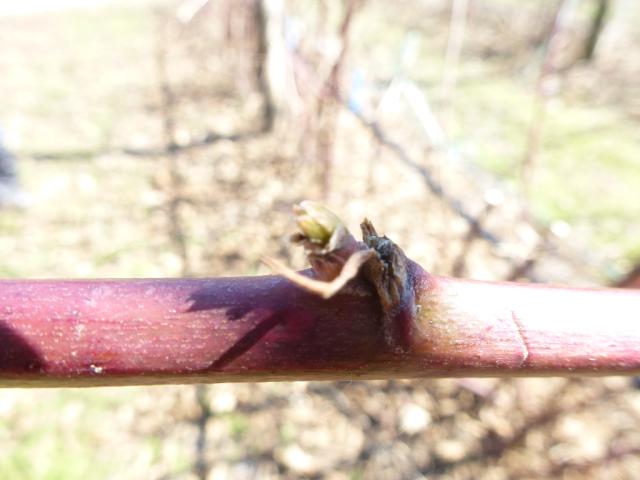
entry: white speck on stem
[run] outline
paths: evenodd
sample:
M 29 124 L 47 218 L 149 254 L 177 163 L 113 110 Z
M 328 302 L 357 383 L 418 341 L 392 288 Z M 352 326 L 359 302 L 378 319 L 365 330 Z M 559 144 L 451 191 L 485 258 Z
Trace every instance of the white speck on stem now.
M 95 374 L 100 374 L 104 372 L 104 368 L 102 366 L 98 366 L 94 364 L 91 364 L 90 366 L 90 370 Z
M 82 335 L 86 327 L 84 324 L 77 324 L 75 327 L 75 332 L 77 337 L 80 338 Z

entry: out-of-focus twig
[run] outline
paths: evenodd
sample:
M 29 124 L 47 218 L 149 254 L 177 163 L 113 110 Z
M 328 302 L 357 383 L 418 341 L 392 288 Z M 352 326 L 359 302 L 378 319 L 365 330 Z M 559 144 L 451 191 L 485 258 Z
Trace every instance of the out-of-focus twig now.
M 441 90 L 442 114 L 446 125 L 449 120 L 452 97 L 454 93 L 457 81 L 460 58 L 464 41 L 469 0 L 454 0 L 452 6 L 450 24 L 442 78 Z
M 496 203 L 491 201 L 486 201 L 484 209 L 476 216 L 477 222 L 469 225 L 469 229 L 463 239 L 460 251 L 453 264 L 451 271 L 453 276 L 464 276 L 466 268 L 467 257 L 472 245 L 480 236 L 479 225 L 483 223 L 492 210 L 496 205 Z
M 593 60 L 596 49 L 608 12 L 610 4 L 609 0 L 596 0 L 597 3 L 591 22 L 581 59 L 588 62 Z
M 196 443 L 196 457 L 194 467 L 195 473 L 200 480 L 207 480 L 209 467 L 206 457 L 207 443 L 206 435 L 208 422 L 213 415 L 207 399 L 207 393 L 210 387 L 201 384 L 195 386 L 195 391 L 196 399 L 200 412 L 195 421 L 198 431 Z
M 578 4 L 578 0 L 563 0 L 556 14 L 553 26 L 544 50 L 544 54 L 540 71 L 535 88 L 532 117 L 527 136 L 525 150 L 520 169 L 521 180 L 525 194 L 528 194 L 532 183 L 543 134 L 546 118 L 548 100 L 556 93 L 557 89 L 555 75 L 559 67 L 559 56 L 566 44 L 567 31 L 574 12 Z
M 178 164 L 178 153 L 174 147 L 176 126 L 175 109 L 176 100 L 169 80 L 168 47 L 167 43 L 169 32 L 167 18 L 160 17 L 156 45 L 156 69 L 159 85 L 161 102 L 160 109 L 162 120 L 166 152 L 166 165 L 169 176 L 169 189 L 166 209 L 169 222 L 169 236 L 181 260 L 183 276 L 188 276 L 191 269 L 184 231 L 180 216 L 180 208 L 182 201 L 180 192 L 184 182 Z
M 428 168 L 414 161 L 400 144 L 390 139 L 381 127 L 378 122 L 369 122 L 362 114 L 350 110 L 353 114 L 372 134 L 375 139 L 388 149 L 403 163 L 409 167 L 421 177 L 431 192 L 439 198 L 472 227 L 477 231 L 479 236 L 496 246 L 500 244 L 501 240 L 493 233 L 483 227 L 480 220 L 469 212 L 458 199 L 451 195 L 433 176 Z
M 640 264 L 638 264 L 628 273 L 620 280 L 616 282 L 614 286 L 620 288 L 640 288 Z
M 341 43 L 340 51 L 333 64 L 329 74 L 324 83 L 323 92 L 318 96 L 316 110 L 318 122 L 317 139 L 317 156 L 319 165 L 321 169 L 321 192 L 323 197 L 328 198 L 334 161 L 333 156 L 334 142 L 337 131 L 336 126 L 338 111 L 335 99 L 341 97 L 341 75 L 346 56 L 349 48 L 349 35 L 355 11 L 363 4 L 365 0 L 344 0 L 344 13 L 338 32 Z
M 496 234 L 487 230 L 479 219 L 465 208 L 461 201 L 449 193 L 440 182 L 438 182 L 427 167 L 416 162 L 401 144 L 392 140 L 377 121 L 366 118 L 363 112 L 354 108 L 335 90 L 328 91 L 339 104 L 354 116 L 365 128 L 369 130 L 378 143 L 391 151 L 396 158 L 420 175 L 428 189 L 464 220 L 476 231 L 478 236 L 487 241 L 495 247 L 499 247 L 503 242 Z M 308 81 L 319 83 L 317 76 L 313 75 L 312 69 L 306 60 L 299 51 L 292 52 L 297 67 L 305 73 L 305 77 Z M 315 90 L 320 91 L 320 87 Z
M 255 83 L 257 88 L 262 96 L 262 121 L 260 133 L 267 133 L 272 130 L 275 119 L 275 107 L 271 91 L 269 82 L 267 77 L 268 73 L 267 65 L 269 50 L 267 34 L 267 10 L 264 4 L 264 0 L 252 0 L 252 20 L 255 38 L 255 51 L 253 56 Z

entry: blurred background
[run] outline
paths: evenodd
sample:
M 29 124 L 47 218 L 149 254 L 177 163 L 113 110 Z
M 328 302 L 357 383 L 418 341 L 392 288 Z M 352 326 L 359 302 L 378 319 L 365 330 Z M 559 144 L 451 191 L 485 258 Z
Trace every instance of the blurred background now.
M 230 276 L 269 273 L 259 260 L 261 254 L 277 257 L 301 269 L 304 255 L 286 241 L 293 229 L 291 205 L 303 199 L 322 200 L 339 212 L 353 231 L 365 215 L 432 273 L 481 279 L 640 287 L 640 3 L 633 0 L 452 0 L 448 1 L 316 0 L 55 0 L 0 0 L 0 206 L 0 277 L 13 278 Z M 422 479 L 637 478 L 640 471 L 640 393 L 627 378 L 557 379 L 459 379 L 329 383 L 315 382 L 227 385 L 0 391 L 0 478 L 211 479 L 290 478 L 341 479 Z

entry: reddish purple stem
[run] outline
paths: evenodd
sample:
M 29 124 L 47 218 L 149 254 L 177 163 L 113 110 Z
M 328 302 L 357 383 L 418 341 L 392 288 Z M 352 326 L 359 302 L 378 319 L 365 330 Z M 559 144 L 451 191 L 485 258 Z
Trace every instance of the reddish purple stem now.
M 493 376 L 582 373 L 640 373 L 640 293 L 629 290 L 587 290 L 473 282 L 430 276 L 420 270 L 414 282 L 420 308 L 410 334 L 410 350 L 398 353 L 388 346 L 377 298 L 364 286 L 350 289 L 326 301 L 305 292 L 278 276 L 175 280 L 167 279 L 145 280 L 34 281 L 28 280 L 0 281 L 0 386 L 63 386 L 246 381 L 454 376 Z

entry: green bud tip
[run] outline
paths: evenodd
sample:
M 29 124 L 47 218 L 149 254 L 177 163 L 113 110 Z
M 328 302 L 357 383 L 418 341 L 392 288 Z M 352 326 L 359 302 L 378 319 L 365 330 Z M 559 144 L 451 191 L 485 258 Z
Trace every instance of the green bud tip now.
M 296 215 L 297 224 L 302 232 L 310 241 L 324 245 L 328 243 L 334 233 L 342 224 L 339 218 L 325 206 L 317 202 L 307 200 L 302 202 L 298 205 L 294 206 L 294 212 Z

